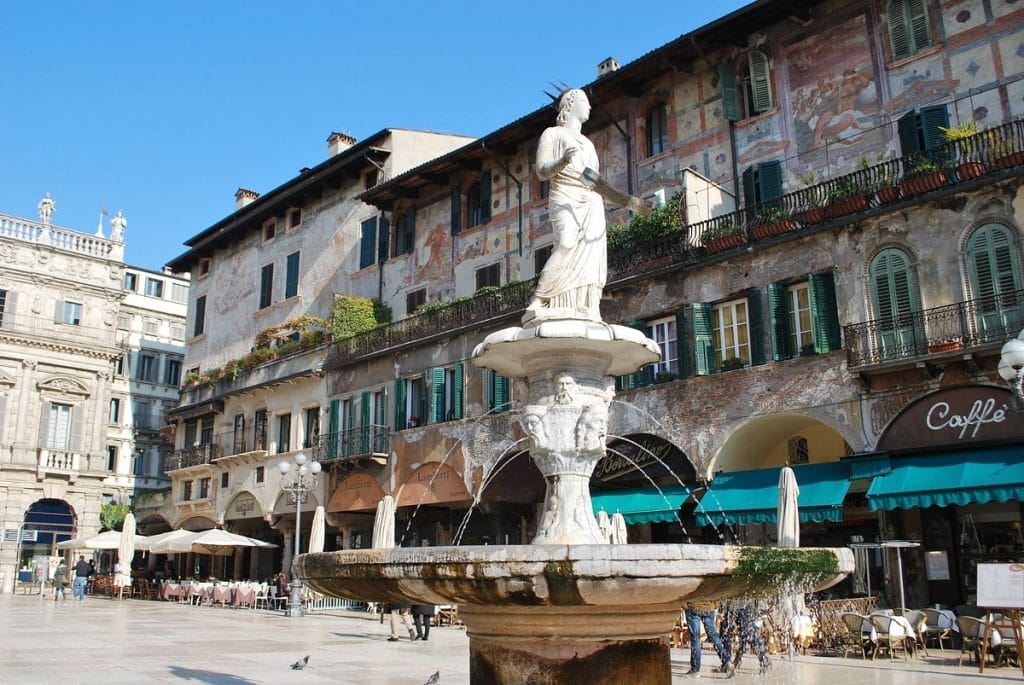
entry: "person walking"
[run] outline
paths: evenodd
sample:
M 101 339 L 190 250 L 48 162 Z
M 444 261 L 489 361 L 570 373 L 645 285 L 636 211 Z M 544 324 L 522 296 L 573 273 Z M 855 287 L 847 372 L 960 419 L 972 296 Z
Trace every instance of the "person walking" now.
M 422 605 L 418 604 L 412 606 L 413 621 L 415 625 L 416 639 L 425 641 L 428 640 L 431 624 L 431 617 L 435 614 L 435 609 L 434 605 Z
M 747 600 L 737 603 L 728 603 L 723 622 L 726 648 L 730 655 L 735 654 L 734 668 L 739 668 L 744 653 L 748 647 L 752 647 L 757 654 L 759 665 L 759 673 L 764 674 L 770 666 L 770 661 L 767 654 L 767 647 L 761 634 L 761 630 L 755 619 L 755 605 Z M 734 653 L 732 648 L 734 639 L 738 639 L 738 647 Z
M 398 630 L 400 621 L 404 624 L 408 631 L 410 640 L 415 640 L 416 636 L 410 616 L 411 604 L 390 604 L 390 628 L 391 634 L 387 641 L 394 642 L 399 640 L 399 635 Z
M 53 575 L 52 581 L 54 592 L 54 602 L 57 602 L 58 593 L 61 597 L 62 601 L 66 601 L 66 586 L 69 581 L 67 564 L 61 560 Z
M 686 624 L 690 634 L 690 670 L 686 675 L 696 676 L 700 673 L 702 652 L 701 635 L 701 625 L 703 624 L 707 637 L 712 643 L 720 659 L 721 664 L 717 672 L 729 674 L 732 678 L 733 670 L 730 661 L 731 652 L 723 645 L 715 624 L 717 605 L 712 602 L 694 602 L 687 605 L 685 614 Z
M 79 559 L 75 566 L 75 576 L 72 587 L 73 597 L 81 603 L 84 599 L 87 581 L 92 571 L 92 566 L 85 559 L 84 555 L 80 555 Z

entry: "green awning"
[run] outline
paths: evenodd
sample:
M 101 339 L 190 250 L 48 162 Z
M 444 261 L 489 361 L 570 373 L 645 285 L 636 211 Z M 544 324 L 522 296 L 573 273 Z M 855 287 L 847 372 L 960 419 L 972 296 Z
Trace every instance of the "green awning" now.
M 892 471 L 887 475 L 875 477 L 866 493 L 871 510 L 958 505 L 962 506 L 972 503 L 1003 502 L 1011 500 L 1024 501 L 1024 447 L 1018 447 L 954 452 L 932 455 L 919 454 L 892 459 Z
M 698 526 L 760 523 L 773 523 L 777 520 L 778 488 L 781 467 L 718 474 L 695 510 Z M 816 464 L 798 465 L 793 467 L 799 489 L 798 507 L 800 522 L 842 521 L 842 502 L 850 486 L 850 466 L 842 461 Z
M 674 522 L 678 520 L 678 509 L 691 495 L 690 490 L 681 485 L 661 486 L 660 492 L 656 487 L 640 489 L 608 491 L 590 493 L 594 514 L 603 509 L 610 516 L 617 512 L 622 514 L 627 524 L 636 524 L 656 522 Z

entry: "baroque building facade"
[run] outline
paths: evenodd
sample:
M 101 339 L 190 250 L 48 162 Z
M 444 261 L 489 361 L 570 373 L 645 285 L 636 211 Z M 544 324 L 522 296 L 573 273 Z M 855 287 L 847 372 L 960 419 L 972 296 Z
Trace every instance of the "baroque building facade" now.
M 184 351 L 183 330 L 189 280 L 169 273 L 144 271 L 124 264 L 123 222 L 105 238 L 101 227 L 94 236 L 53 225 L 43 211 L 38 221 L 0 214 L 0 317 L 0 372 L 4 389 L 0 398 L 0 503 L 4 532 L 0 563 L 6 593 L 12 589 L 21 569 L 32 568 L 32 559 L 56 557 L 56 542 L 100 531 L 100 505 L 111 502 L 130 503 L 138 491 L 157 489 L 168 484 L 156 456 L 171 445 L 159 435 L 158 403 L 177 405 L 178 380 L 169 375 L 158 377 L 140 369 L 140 358 L 158 348 L 166 360 L 181 359 Z M 148 406 L 145 419 L 138 408 Z
M 1019 451 L 1024 424 L 996 370 L 1000 346 L 1024 327 L 1021 235 L 1024 159 L 1024 11 L 1010 1 L 753 2 L 622 67 L 608 59 L 585 90 L 594 108 L 584 132 L 596 145 L 604 180 L 654 204 L 668 201 L 652 228 L 609 205 L 609 265 L 603 319 L 642 328 L 662 348 L 662 362 L 622 380 L 609 431 L 609 453 L 591 483 L 595 507 L 625 514 L 631 541 L 773 542 L 774 488 L 784 463 L 797 470 L 804 544 L 863 545 L 857 572 L 840 591 L 905 593 L 909 605 L 968 603 L 975 599 L 978 562 L 1024 559 Z M 248 372 L 255 380 L 219 382 L 189 396 L 178 412 L 211 417 L 208 445 L 222 428 L 267 424 L 267 409 L 220 404 L 259 385 L 293 416 L 309 402 L 320 407 L 319 435 L 298 431 L 299 442 L 326 466 L 316 504 L 325 508 L 333 547 L 368 547 L 378 501 L 390 494 L 397 500 L 399 545 L 525 543 L 534 534 L 544 482 L 525 454 L 516 383 L 472 366 L 472 350 L 486 333 L 519 321 L 553 241 L 545 191 L 534 166 L 537 137 L 555 118 L 547 106 L 429 161 L 364 186 L 357 197 L 360 214 L 343 223 L 333 244 L 337 265 L 330 291 L 375 297 L 393 309 L 395 322 L 325 345 L 312 359 L 282 358 Z M 254 479 L 274 446 L 199 461 L 184 478 Z M 240 490 L 226 490 L 200 505 L 218 524 Z M 889 542 L 916 543 L 902 554 L 903 576 L 897 584 Z M 174 268 L 201 269 L 206 254 L 194 247 Z M 258 503 L 281 518 L 275 485 Z M 179 427 L 179 450 L 193 449 L 184 437 L 202 434 Z M 303 372 L 316 389 L 296 391 Z

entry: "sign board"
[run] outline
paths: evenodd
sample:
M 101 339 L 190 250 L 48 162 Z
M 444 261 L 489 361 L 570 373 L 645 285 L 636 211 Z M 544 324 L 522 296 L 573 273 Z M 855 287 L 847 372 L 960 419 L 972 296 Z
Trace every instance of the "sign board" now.
M 3 531 L 3 543 L 19 543 L 19 529 L 15 528 L 5 528 Z
M 977 564 L 977 606 L 991 608 L 1024 608 L 1024 564 L 1018 563 L 1008 564 Z
M 33 542 L 37 541 L 38 531 L 33 529 L 34 530 L 11 528 L 5 528 L 3 531 L 3 542 L 8 543 L 17 543 L 20 541 L 26 541 Z

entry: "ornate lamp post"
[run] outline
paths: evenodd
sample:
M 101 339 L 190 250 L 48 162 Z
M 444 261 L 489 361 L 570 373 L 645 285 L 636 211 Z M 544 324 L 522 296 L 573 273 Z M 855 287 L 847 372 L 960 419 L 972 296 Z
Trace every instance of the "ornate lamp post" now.
M 289 493 L 291 502 L 296 504 L 296 520 L 293 558 L 299 554 L 300 544 L 301 510 L 309 492 L 318 486 L 318 475 L 322 469 L 319 462 L 314 461 L 307 464 L 307 458 L 305 454 L 299 453 L 294 456 L 295 471 L 290 480 L 283 479 L 282 490 Z M 302 583 L 290 568 L 291 581 L 289 585 L 289 593 L 288 604 L 285 614 L 292 617 L 304 615 L 301 599 L 301 591 Z M 280 461 L 279 466 L 282 477 L 287 476 L 292 466 L 288 461 Z
M 1006 381 L 1013 393 L 1013 408 L 1018 411 L 1024 411 L 1024 360 L 1024 330 L 1016 338 L 1009 340 L 1002 348 L 1000 361 L 998 365 L 998 373 Z

